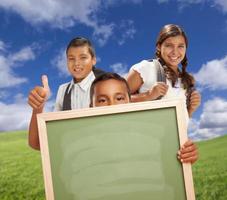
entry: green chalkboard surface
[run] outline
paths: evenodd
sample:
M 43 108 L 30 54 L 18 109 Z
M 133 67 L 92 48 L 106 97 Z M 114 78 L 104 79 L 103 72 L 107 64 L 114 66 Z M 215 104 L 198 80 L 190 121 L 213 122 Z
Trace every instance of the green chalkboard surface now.
M 139 110 L 134 111 L 131 103 L 129 111 L 118 112 L 94 115 L 90 116 L 86 114 L 79 117 L 45 121 L 47 152 L 42 151 L 42 156 L 48 154 L 48 162 L 50 169 L 48 178 L 52 180 L 52 188 L 49 192 L 53 190 L 53 196 L 46 198 L 58 200 L 125 200 L 146 200 L 150 199 L 161 200 L 165 199 L 172 200 L 180 199 L 181 200 L 187 199 L 185 187 L 184 174 L 181 163 L 177 159 L 177 152 L 180 146 L 179 131 L 177 116 L 177 111 L 175 106 L 162 108 Z M 43 162 L 44 169 L 47 161 Z M 45 148 L 42 144 L 40 148 Z

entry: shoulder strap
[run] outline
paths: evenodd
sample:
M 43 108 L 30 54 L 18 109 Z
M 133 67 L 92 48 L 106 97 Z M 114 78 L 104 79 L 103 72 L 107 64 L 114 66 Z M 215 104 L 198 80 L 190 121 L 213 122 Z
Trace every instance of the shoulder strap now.
M 163 66 L 158 60 L 154 59 L 149 59 L 146 61 L 151 62 L 153 62 L 155 67 L 157 68 L 157 82 L 162 82 L 166 83 L 166 78 L 164 68 Z
M 70 83 L 69 83 L 65 91 L 63 103 L 63 111 L 66 110 L 72 110 L 71 105 L 71 91 L 73 90 L 68 91 L 70 86 Z M 97 77 L 105 73 L 106 72 L 102 70 L 95 67 L 93 67 L 92 70 L 95 76 L 96 77 Z
M 156 67 L 157 71 L 157 82 L 162 82 L 166 83 L 166 77 L 163 65 L 157 60 L 153 59 L 149 59 L 148 62 L 153 62 L 155 67 Z M 160 96 L 156 99 L 158 100 L 162 98 L 162 96 Z
M 71 110 L 71 90 L 68 92 L 70 86 L 70 82 L 66 88 L 63 101 L 63 111 L 67 110 Z
M 158 82 L 162 82 L 166 83 L 166 77 L 163 65 L 158 61 L 156 59 L 155 64 L 156 66 L 157 64 L 157 72 L 158 70 L 157 75 L 157 80 Z

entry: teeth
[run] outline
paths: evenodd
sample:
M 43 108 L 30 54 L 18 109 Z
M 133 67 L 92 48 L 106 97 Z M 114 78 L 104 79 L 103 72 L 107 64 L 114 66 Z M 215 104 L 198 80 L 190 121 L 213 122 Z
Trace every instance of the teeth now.
M 174 61 L 178 60 L 178 57 L 170 57 L 170 59 Z
M 74 68 L 74 71 L 77 72 L 81 72 L 83 70 L 79 68 Z

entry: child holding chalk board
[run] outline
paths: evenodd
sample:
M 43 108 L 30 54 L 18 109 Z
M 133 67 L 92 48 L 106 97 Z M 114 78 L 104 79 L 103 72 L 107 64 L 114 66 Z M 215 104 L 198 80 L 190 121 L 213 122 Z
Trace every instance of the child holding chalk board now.
M 129 103 L 131 99 L 129 87 L 125 79 L 115 73 L 106 73 L 102 75 L 95 79 L 91 86 L 90 93 L 91 103 L 91 107 L 105 106 Z M 178 152 L 178 156 L 177 156 L 180 161 L 186 163 L 191 163 L 193 164 L 198 158 L 198 152 L 195 144 L 190 140 L 189 140 L 185 142 L 185 143 Z
M 129 72 L 127 79 L 130 89 L 132 96 L 132 102 L 146 101 L 150 100 L 154 100 L 164 98 L 169 98 L 178 96 L 182 96 L 185 100 L 188 113 L 190 118 L 200 104 L 201 99 L 200 94 L 196 91 L 194 87 L 195 83 L 193 76 L 186 71 L 188 60 L 187 61 L 186 50 L 188 45 L 188 41 L 185 33 L 181 27 L 177 25 L 172 24 L 168 24 L 163 27 L 160 32 L 157 39 L 156 44 L 156 59 L 150 60 L 145 60 L 132 66 Z M 182 66 L 181 70 L 179 67 L 180 63 Z
M 94 49 L 91 43 L 87 38 L 78 37 L 71 40 L 67 47 L 66 51 L 67 59 L 67 64 L 68 70 L 72 76 L 71 82 L 60 85 L 57 95 L 55 107 L 55 111 L 69 110 L 73 109 L 84 108 L 89 107 L 90 101 L 90 88 L 91 84 L 96 77 L 104 72 L 94 67 L 96 63 L 96 58 Z M 36 115 L 42 112 L 46 101 L 50 92 L 50 89 L 48 84 L 48 80 L 47 76 L 42 76 L 42 86 L 36 86 L 30 93 L 28 97 L 28 104 L 33 108 L 32 116 L 29 128 L 29 143 L 32 148 L 36 149 L 40 148 L 39 142 L 37 122 Z

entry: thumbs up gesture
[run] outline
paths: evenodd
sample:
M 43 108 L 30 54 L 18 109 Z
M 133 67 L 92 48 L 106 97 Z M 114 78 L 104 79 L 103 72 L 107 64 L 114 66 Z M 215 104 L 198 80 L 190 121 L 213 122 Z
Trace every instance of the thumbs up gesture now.
M 30 92 L 28 98 L 28 103 L 33 109 L 34 110 L 38 112 L 42 112 L 44 105 L 48 98 L 50 94 L 50 89 L 48 83 L 48 77 L 45 75 L 43 75 L 42 78 L 42 86 L 37 86 L 33 89 Z

